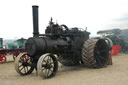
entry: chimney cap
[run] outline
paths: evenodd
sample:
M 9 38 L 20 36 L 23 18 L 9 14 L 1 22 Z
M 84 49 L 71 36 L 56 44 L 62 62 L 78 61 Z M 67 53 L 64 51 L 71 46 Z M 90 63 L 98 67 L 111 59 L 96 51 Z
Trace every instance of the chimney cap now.
M 34 5 L 31 7 L 40 7 L 38 5 Z

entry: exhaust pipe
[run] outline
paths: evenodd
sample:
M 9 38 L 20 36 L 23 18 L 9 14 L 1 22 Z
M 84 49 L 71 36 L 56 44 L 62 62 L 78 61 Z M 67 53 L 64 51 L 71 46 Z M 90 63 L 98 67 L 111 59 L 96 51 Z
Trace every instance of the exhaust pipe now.
M 38 25 L 38 6 L 34 5 L 33 7 L 32 5 L 33 17 L 33 37 L 38 37 L 39 35 L 39 33 L 38 28 L 39 30 Z

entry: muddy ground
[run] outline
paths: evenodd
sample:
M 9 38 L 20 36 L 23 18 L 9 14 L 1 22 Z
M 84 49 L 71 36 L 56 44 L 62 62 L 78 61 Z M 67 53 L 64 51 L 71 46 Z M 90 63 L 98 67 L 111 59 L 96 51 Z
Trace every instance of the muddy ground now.
M 104 68 L 98 69 L 94 69 L 86 68 L 82 66 L 66 67 L 65 66 L 59 67 L 59 69 L 55 77 L 48 79 L 43 80 L 41 77 L 37 76 L 36 77 L 36 72 L 35 70 L 32 74 L 25 76 L 21 76 L 18 74 L 16 72 L 14 68 L 14 63 L 11 55 L 7 57 L 8 61 L 4 64 L 0 64 L 0 85 L 128 85 L 128 54 L 120 54 L 116 56 L 113 56 L 113 65 L 108 66 Z

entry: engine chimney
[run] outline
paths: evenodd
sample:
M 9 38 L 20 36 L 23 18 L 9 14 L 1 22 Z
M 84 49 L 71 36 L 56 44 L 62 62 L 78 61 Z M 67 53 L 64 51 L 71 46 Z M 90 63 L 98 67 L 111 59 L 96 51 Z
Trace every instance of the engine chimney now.
M 39 30 L 38 25 L 38 6 L 34 5 L 33 7 L 32 5 L 33 15 L 33 35 L 34 37 L 38 37 L 39 35 L 39 33 L 38 28 Z

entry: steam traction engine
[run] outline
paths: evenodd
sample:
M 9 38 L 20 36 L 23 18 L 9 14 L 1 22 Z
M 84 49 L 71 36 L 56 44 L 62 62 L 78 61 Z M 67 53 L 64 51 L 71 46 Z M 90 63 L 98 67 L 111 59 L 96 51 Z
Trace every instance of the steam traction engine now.
M 38 6 L 33 6 L 33 28 L 34 32 L 33 33 L 33 37 L 31 37 L 27 40 L 26 45 L 26 53 L 21 53 L 17 58 L 15 62 L 15 68 L 18 73 L 22 75 L 26 75 L 32 73 L 32 72 L 34 69 L 35 68 L 40 76 L 44 78 L 48 78 L 54 76 L 56 73 L 58 69 L 58 61 L 64 65 L 67 66 L 71 66 L 76 65 L 83 64 L 88 67 L 95 68 L 100 68 L 105 66 L 108 60 L 109 56 L 109 52 L 110 48 L 109 46 L 104 39 L 89 39 L 89 35 L 90 33 L 85 30 L 83 30 L 79 28 L 71 28 L 69 29 L 66 25 L 62 25 L 56 24 L 50 20 L 49 24 L 45 31 L 45 34 L 39 34 L 38 29 Z

